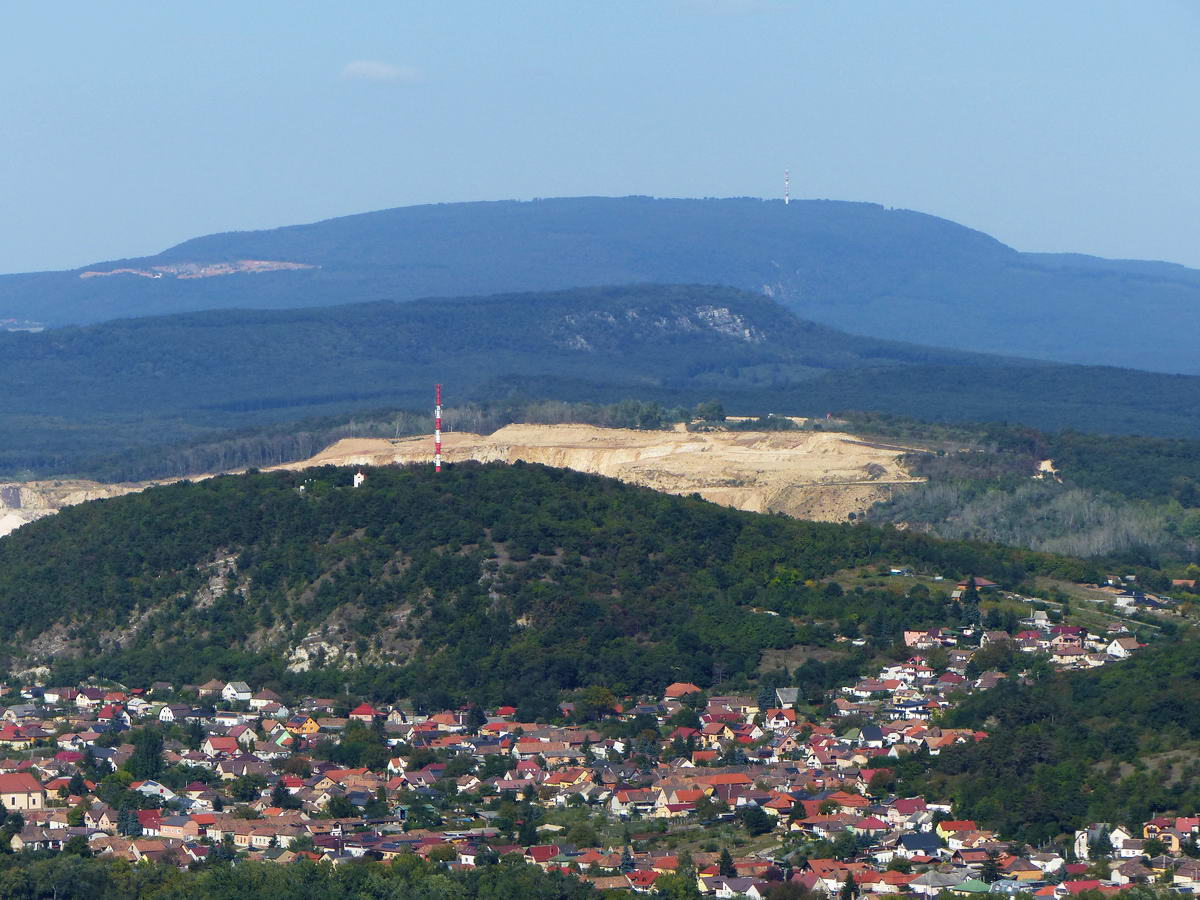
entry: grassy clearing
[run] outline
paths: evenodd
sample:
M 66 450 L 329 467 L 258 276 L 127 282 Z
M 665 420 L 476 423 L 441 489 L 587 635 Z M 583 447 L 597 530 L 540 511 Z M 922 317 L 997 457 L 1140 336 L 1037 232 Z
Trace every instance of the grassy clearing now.
M 766 672 L 786 668 L 790 671 L 799 667 L 809 660 L 816 660 L 824 662 L 845 657 L 847 653 L 838 649 L 819 647 L 807 645 L 798 645 L 792 648 L 782 649 L 768 649 L 763 652 L 763 656 L 758 668 L 759 672 Z

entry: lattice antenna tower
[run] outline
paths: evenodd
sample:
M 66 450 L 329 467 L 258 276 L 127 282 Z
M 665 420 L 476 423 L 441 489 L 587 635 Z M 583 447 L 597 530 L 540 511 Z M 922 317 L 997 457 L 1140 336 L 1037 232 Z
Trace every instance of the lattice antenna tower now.
M 434 441 L 435 445 L 434 454 L 434 464 L 435 472 L 440 472 L 442 468 L 442 397 L 441 395 L 442 385 L 438 383 L 435 388 L 434 433 Z

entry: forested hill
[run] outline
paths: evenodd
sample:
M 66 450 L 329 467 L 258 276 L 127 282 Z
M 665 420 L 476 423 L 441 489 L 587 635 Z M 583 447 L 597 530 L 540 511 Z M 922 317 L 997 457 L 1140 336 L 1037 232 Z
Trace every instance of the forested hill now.
M 904 628 L 943 625 L 957 614 L 929 592 L 848 592 L 813 581 L 855 565 L 904 564 L 954 577 L 977 572 L 1014 587 L 1036 572 L 1078 579 L 1101 572 L 1073 560 L 983 545 L 945 542 L 892 529 L 813 523 L 741 512 L 578 473 L 532 465 L 462 464 L 435 475 L 429 467 L 373 469 L 357 490 L 348 469 L 226 476 L 73 507 L 0 538 L 0 604 L 12 667 L 49 662 L 62 682 L 97 675 L 143 685 L 158 679 L 197 684 L 213 676 L 337 693 L 348 682 L 361 694 L 390 698 L 408 696 L 435 708 L 468 697 L 482 703 L 516 702 L 551 711 L 561 691 L 598 683 L 618 691 L 656 691 L 674 679 L 712 685 L 715 671 L 734 680 L 754 679 L 765 649 L 831 642 L 835 631 L 869 636 L 872 647 L 889 648 Z M 815 663 L 798 675 L 813 690 L 831 686 L 838 675 Z M 288 661 L 311 670 L 288 675 Z M 846 659 L 851 674 L 863 660 Z
M 100 263 L 76 271 L 0 277 L 0 318 L 34 319 L 54 325 L 213 308 L 283 308 L 386 299 L 396 300 L 646 282 L 722 284 L 771 294 L 802 317 L 864 335 L 1060 361 L 1200 374 L 1193 338 L 1200 330 L 1200 272 L 1164 263 L 1104 260 L 1074 255 L 1022 254 L 979 232 L 937 217 L 865 203 L 739 199 L 680 200 L 627 197 L 447 204 L 399 208 L 266 231 L 217 234 L 188 241 L 151 258 Z M 207 265 L 259 259 L 310 266 L 304 269 L 197 277 Z M 140 271 L 80 278 L 85 272 L 108 273 L 120 269 Z
M 390 407 L 427 410 L 433 382 L 446 384 L 448 402 L 493 404 L 540 399 L 610 403 L 629 399 L 685 408 L 715 397 L 737 413 L 815 415 L 851 409 L 897 412 L 930 420 L 1011 421 L 1051 430 L 1068 427 L 1105 432 L 1200 436 L 1200 378 L 1036 363 L 858 337 L 802 320 L 762 295 L 712 286 L 653 285 L 451 300 L 422 304 L 384 302 L 286 311 L 223 310 L 121 321 L 35 334 L 0 334 L 0 476 L 29 472 L 46 475 L 95 471 L 94 461 L 170 444 L 206 439 L 230 430 Z
M 428 408 L 434 382 L 445 383 L 450 403 L 503 400 L 509 395 L 607 402 L 629 398 L 690 405 L 716 394 L 769 410 L 780 390 L 832 371 L 864 366 L 935 363 L 979 364 L 986 358 L 856 337 L 799 320 L 766 297 L 724 287 L 639 286 L 445 301 L 436 305 L 383 302 L 287 311 L 225 310 L 121 321 L 36 334 L 0 334 L 0 471 L 77 472 L 88 459 L 202 436 L 214 431 L 363 409 Z
M 943 538 L 983 540 L 1084 557 L 1111 556 L 1157 567 L 1200 563 L 1200 440 L 1091 435 L 1068 431 L 1049 435 L 1019 426 L 940 426 L 875 416 L 854 417 L 850 429 L 883 440 L 924 440 L 943 453 L 911 455 L 908 460 L 909 471 L 927 480 L 871 511 L 874 521 L 924 528 Z

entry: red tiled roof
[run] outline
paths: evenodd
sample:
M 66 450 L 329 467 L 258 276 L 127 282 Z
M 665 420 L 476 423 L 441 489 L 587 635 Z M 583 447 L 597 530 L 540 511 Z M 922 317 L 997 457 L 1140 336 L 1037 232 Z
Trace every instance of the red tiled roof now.
M 15 772 L 17 773 L 0 774 L 0 794 L 34 793 L 43 791 L 43 785 L 27 772 Z

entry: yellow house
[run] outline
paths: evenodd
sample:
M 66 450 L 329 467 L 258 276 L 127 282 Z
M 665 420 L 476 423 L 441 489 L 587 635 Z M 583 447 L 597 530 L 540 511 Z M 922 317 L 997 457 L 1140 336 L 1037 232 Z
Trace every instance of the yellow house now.
M 308 736 L 318 733 L 320 729 L 318 722 L 310 716 L 297 716 L 287 722 L 285 727 L 291 733 L 297 735 Z
M 976 823 L 971 820 L 966 820 L 950 821 L 948 820 L 937 823 L 936 830 L 937 835 L 944 840 L 947 840 L 951 834 L 958 832 L 966 832 L 978 830 Z
M 1179 835 L 1176 831 L 1163 827 L 1154 822 L 1144 824 L 1143 833 L 1144 839 L 1156 839 L 1162 842 L 1173 855 L 1181 852 L 1181 843 Z

